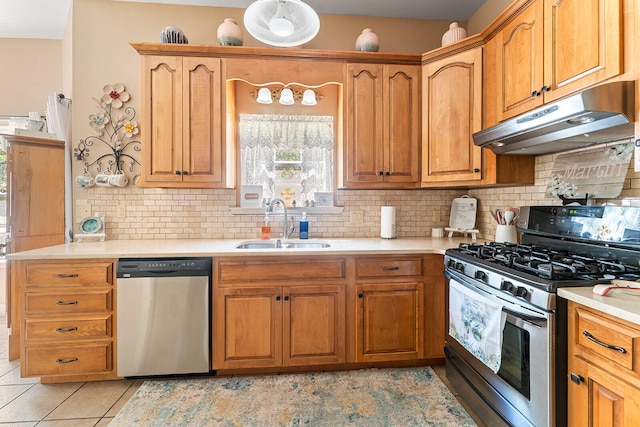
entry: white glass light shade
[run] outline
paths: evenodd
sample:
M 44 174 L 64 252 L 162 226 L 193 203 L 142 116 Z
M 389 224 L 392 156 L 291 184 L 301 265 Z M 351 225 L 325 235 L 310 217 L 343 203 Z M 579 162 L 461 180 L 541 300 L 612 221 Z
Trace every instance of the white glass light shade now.
M 307 106 L 312 106 L 317 105 L 316 95 L 314 91 L 310 89 L 308 89 L 304 91 L 304 92 L 301 104 Z
M 292 89 L 287 88 L 283 88 L 280 95 L 279 103 L 283 105 L 293 105 L 295 102 Z
M 258 94 L 256 101 L 261 104 L 272 104 L 273 100 L 271 94 L 271 92 L 269 88 L 264 87 L 259 89 Z
M 302 45 L 315 37 L 319 31 L 320 23 L 318 16 L 312 8 L 300 0 L 257 0 L 247 7 L 244 16 L 244 24 L 248 32 L 259 41 L 274 46 L 286 47 Z

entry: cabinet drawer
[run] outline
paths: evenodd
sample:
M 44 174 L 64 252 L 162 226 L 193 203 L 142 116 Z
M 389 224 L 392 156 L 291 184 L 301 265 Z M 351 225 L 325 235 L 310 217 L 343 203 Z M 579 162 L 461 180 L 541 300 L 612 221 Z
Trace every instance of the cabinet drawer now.
M 379 277 L 380 278 L 402 276 L 421 276 L 423 273 L 421 258 L 405 258 L 381 257 L 379 258 L 372 258 L 360 259 L 356 261 L 356 275 L 358 279 Z
M 68 375 L 84 374 L 105 373 L 112 370 L 113 360 L 113 351 L 111 342 L 105 342 L 79 346 L 73 346 L 50 348 L 52 347 L 28 347 L 25 349 L 24 372 L 25 376 Z
M 27 286 L 49 286 L 53 285 L 74 286 L 104 286 L 112 284 L 112 263 L 103 262 L 105 263 L 92 263 L 82 264 L 74 263 L 38 264 L 26 264 L 24 268 L 24 284 Z
M 26 292 L 24 295 L 25 315 L 60 313 L 79 313 L 109 311 L 112 309 L 112 289 L 102 289 L 82 292 L 54 293 L 46 293 Z
M 318 257 L 314 259 L 280 259 L 272 258 L 267 261 L 263 260 L 253 260 L 245 258 L 231 259 L 220 259 L 216 264 L 216 274 L 219 282 L 248 281 L 298 280 L 339 279 L 345 279 L 345 260 L 332 258 L 328 259 Z
M 598 316 L 588 311 L 579 308 L 575 311 L 577 318 L 577 345 L 590 351 L 629 370 L 633 370 L 634 353 L 640 348 L 640 330 L 629 327 L 624 324 L 602 316 Z M 640 370 L 637 366 L 635 370 Z
M 51 339 L 63 340 L 70 339 L 95 338 L 109 338 L 112 334 L 112 317 L 108 315 L 90 318 L 57 320 L 41 320 L 27 319 L 25 322 L 25 336 L 26 340 Z

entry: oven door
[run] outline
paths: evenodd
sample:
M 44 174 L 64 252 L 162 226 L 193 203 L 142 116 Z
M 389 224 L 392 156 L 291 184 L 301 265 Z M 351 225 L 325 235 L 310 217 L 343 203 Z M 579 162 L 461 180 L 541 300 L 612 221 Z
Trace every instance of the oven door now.
M 541 310 L 536 310 L 521 303 L 510 294 L 490 287 L 451 269 L 444 271 L 447 279 L 447 332 L 446 337 L 448 362 L 456 369 L 488 405 L 512 425 L 552 426 L 556 417 L 552 391 L 553 380 L 552 375 L 553 369 L 552 344 L 554 325 L 554 315 Z M 499 304 L 506 315 L 506 321 L 502 330 L 501 361 L 497 374 L 450 334 L 450 288 L 467 290 L 466 295 L 478 295 L 478 301 L 488 298 Z

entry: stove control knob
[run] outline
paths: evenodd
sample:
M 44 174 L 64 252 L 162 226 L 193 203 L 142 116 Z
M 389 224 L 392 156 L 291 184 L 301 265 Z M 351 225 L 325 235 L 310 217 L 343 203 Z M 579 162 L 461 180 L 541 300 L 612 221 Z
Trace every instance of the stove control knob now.
M 475 279 L 477 279 L 486 282 L 488 277 L 486 273 L 484 271 L 478 270 L 477 270 L 474 275 Z
M 464 264 L 456 261 L 452 259 L 450 259 L 449 262 L 449 267 L 460 272 L 464 272 Z
M 524 287 L 517 287 L 515 294 L 516 296 L 527 299 L 526 298 L 529 294 L 528 290 Z
M 516 294 L 517 287 L 512 284 L 512 283 L 507 281 L 503 281 L 501 284 L 500 289 L 504 291 L 506 291 L 514 295 Z

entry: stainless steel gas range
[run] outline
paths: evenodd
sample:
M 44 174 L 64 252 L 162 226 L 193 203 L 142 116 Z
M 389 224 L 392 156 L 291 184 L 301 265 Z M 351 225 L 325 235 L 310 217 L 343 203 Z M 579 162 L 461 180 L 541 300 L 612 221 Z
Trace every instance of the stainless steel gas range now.
M 538 426 L 566 426 L 567 358 L 566 301 L 556 296 L 558 287 L 585 286 L 607 283 L 616 278 L 640 280 L 640 208 L 580 206 L 538 206 L 521 208 L 518 229 L 521 234 L 521 244 L 487 243 L 462 244 L 445 252 L 445 275 L 447 279 L 447 299 L 446 370 L 448 378 L 488 425 Z

